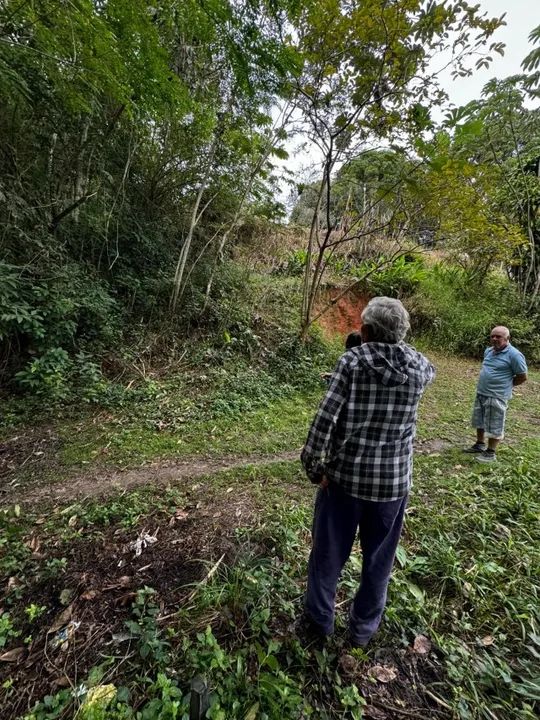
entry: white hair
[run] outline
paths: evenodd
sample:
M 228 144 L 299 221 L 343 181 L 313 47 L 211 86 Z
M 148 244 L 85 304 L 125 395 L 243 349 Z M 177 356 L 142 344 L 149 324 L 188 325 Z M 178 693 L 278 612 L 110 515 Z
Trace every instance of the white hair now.
M 499 325 L 501 326 L 496 326 L 492 329 L 490 334 L 491 334 L 495 331 L 499 331 L 500 333 L 504 334 L 506 340 L 510 338 L 510 333 L 509 329 L 505 326 Z
M 410 327 L 410 320 L 408 312 L 399 300 L 392 298 L 382 296 L 371 299 L 361 314 L 362 324 L 370 326 L 372 341 L 390 343 L 398 343 L 404 339 Z

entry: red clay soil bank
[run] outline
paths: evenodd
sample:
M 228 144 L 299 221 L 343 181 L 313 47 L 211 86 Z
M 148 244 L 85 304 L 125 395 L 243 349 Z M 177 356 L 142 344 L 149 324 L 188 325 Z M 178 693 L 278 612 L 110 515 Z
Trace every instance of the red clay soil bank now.
M 351 292 L 342 297 L 324 313 L 318 321 L 325 335 L 329 336 L 342 335 L 344 336 L 353 331 L 358 331 L 361 326 L 361 322 L 360 317 L 363 310 L 369 301 L 368 297 Z M 339 288 L 324 291 L 315 312 L 318 312 L 332 300 L 342 292 Z

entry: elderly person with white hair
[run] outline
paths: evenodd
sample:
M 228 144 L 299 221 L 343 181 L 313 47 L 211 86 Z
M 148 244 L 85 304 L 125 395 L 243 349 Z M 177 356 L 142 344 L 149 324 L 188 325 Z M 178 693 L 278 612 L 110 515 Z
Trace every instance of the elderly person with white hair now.
M 407 311 L 399 300 L 377 296 L 369 302 L 362 314 L 362 344 L 349 350 L 341 356 L 311 427 L 301 458 L 308 477 L 319 487 L 316 499 L 304 610 L 299 629 L 311 637 L 323 638 L 333 632 L 336 588 L 341 571 L 350 554 L 358 531 L 362 550 L 362 569 L 360 585 L 350 609 L 349 624 L 351 645 L 358 647 L 366 645 L 380 624 L 386 602 L 387 588 L 400 535 L 412 476 L 412 459 L 418 404 L 425 388 L 435 375 L 435 368 L 422 354 L 403 342 L 410 325 Z
M 468 453 L 476 454 L 476 460 L 485 463 L 490 463 L 496 461 L 496 452 L 499 442 L 504 436 L 504 430 L 508 401 L 512 396 L 513 387 L 523 384 L 527 379 L 527 365 L 523 354 L 510 343 L 510 332 L 506 326 L 495 326 L 490 333 L 491 347 L 486 348 L 478 382 L 471 423 L 476 430 L 476 442 L 464 451 Z

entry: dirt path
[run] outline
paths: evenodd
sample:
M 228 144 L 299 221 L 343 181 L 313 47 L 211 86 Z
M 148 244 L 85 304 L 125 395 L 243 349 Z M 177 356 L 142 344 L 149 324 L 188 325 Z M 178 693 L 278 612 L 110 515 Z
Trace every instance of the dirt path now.
M 112 470 L 108 468 L 93 469 L 67 479 L 63 479 L 57 483 L 28 487 L 4 486 L 1 490 L 1 502 L 6 505 L 15 503 L 32 505 L 42 503 L 69 502 L 76 499 L 101 497 L 128 491 L 144 485 L 160 486 L 179 483 L 223 471 L 284 461 L 298 460 L 300 449 L 271 455 L 235 456 L 215 458 L 187 457 L 180 460 L 155 462 L 130 470 Z
M 65 503 L 86 498 L 104 497 L 129 491 L 141 486 L 177 484 L 224 471 L 285 461 L 299 460 L 300 448 L 275 454 L 213 457 L 189 456 L 174 460 L 160 460 L 127 470 L 121 470 L 104 467 L 94 467 L 68 477 L 62 477 L 56 482 L 40 484 L 38 471 L 32 483 L 23 485 L 7 483 L 0 487 L 0 507 L 16 503 L 26 505 Z M 416 454 L 439 452 L 449 447 L 451 443 L 441 440 L 416 441 Z

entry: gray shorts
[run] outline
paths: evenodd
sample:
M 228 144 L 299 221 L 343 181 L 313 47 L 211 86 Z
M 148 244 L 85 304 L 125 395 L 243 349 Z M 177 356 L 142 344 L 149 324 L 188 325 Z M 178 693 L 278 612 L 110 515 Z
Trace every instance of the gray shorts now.
M 499 398 L 477 394 L 474 402 L 471 424 L 473 428 L 484 429 L 487 438 L 500 439 L 504 438 L 504 428 L 508 401 Z

